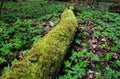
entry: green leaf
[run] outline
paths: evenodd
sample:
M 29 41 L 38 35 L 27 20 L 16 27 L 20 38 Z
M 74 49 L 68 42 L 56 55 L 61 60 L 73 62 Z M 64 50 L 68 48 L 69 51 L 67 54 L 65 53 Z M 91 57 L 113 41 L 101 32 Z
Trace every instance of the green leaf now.
M 106 55 L 102 57 L 103 60 L 108 61 L 112 59 L 113 58 L 113 54 L 111 53 L 107 53 Z
M 77 51 L 76 53 L 73 49 L 72 54 L 72 56 L 70 58 L 71 60 L 77 62 Z
M 6 62 L 6 60 L 2 57 L 0 57 L 0 63 Z
M 94 37 L 99 38 L 101 35 L 101 33 L 97 31 L 96 31 L 91 35 Z
M 80 39 L 76 39 L 75 41 L 78 45 L 79 43 L 80 45 L 81 41 Z
M 83 57 L 84 55 L 84 53 L 82 52 L 78 52 L 77 55 L 79 57 Z
M 103 77 L 101 76 L 97 76 L 96 79 L 103 79 Z
M 114 67 L 119 68 L 120 66 L 120 60 L 119 60 L 115 61 L 115 63 L 113 65 Z
M 91 57 L 91 60 L 98 61 L 100 60 L 98 55 L 93 55 L 93 57 Z
M 106 49 L 110 48 L 109 47 L 107 43 L 103 44 L 99 47 Z
M 87 57 L 92 58 L 94 54 L 92 52 L 88 52 L 87 54 L 86 52 L 86 56 L 89 56 Z
M 114 70 L 109 67 L 106 67 L 104 73 L 104 78 L 107 79 L 119 79 L 120 75 L 120 72 Z
M 69 61 L 65 61 L 64 64 L 66 68 L 71 66 L 71 63 Z
M 119 50 L 117 46 L 113 46 L 112 48 L 111 46 L 111 51 L 114 52 L 118 52 Z
M 18 61 L 19 60 L 15 59 L 12 61 L 12 65 L 16 64 Z

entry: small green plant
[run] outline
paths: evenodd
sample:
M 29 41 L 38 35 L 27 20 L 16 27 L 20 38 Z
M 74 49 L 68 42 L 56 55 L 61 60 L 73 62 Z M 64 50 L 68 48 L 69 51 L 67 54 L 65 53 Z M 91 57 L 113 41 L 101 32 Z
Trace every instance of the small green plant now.
M 66 74 L 62 76 L 59 77 L 59 79 L 72 79 L 70 78 L 75 79 L 82 78 L 85 74 L 86 76 L 87 71 L 86 73 L 87 67 L 88 62 L 86 60 L 82 60 L 82 56 L 83 58 L 86 52 L 87 53 L 88 50 L 87 49 L 83 49 L 82 51 L 77 52 L 74 50 L 72 50 L 72 54 L 69 59 L 70 60 L 65 61 L 64 64 L 64 70 L 63 70 Z
M 67 67 L 69 68 L 65 70 L 67 74 L 63 76 L 59 77 L 59 79 L 72 79 L 70 78 L 75 79 L 82 78 L 86 73 L 87 61 L 84 61 L 80 60 L 79 62 L 74 65 L 70 68 L 71 67 Z M 71 66 L 70 65 L 70 63 L 67 62 L 68 66 Z M 69 69 L 70 69 L 70 70 L 69 71 Z
M 103 77 L 99 75 L 95 78 L 98 79 L 103 79 Z
M 101 36 L 106 37 L 110 34 L 107 32 L 101 32 Z
M 113 58 L 113 54 L 111 53 L 107 53 L 106 55 L 102 57 L 103 60 L 108 61 L 112 59 Z
M 99 56 L 97 55 L 93 55 L 93 57 L 91 57 L 91 60 L 96 61 L 100 61 Z
M 120 75 L 120 72 L 114 70 L 109 67 L 106 67 L 104 73 L 104 78 L 107 79 L 119 79 Z
M 101 34 L 101 33 L 97 31 L 92 34 L 93 36 L 94 37 L 99 38 Z
M 39 36 L 36 37 L 34 37 L 33 40 L 34 41 L 33 44 L 34 45 L 42 38 Z
M 15 59 L 11 62 L 13 66 L 15 64 L 18 62 L 18 61 L 19 60 Z
M 96 73 L 96 79 L 119 79 L 120 77 L 120 69 L 119 71 L 120 65 L 119 57 L 120 41 L 119 39 L 120 35 L 120 15 L 115 13 L 107 12 L 109 11 L 102 12 L 98 10 L 94 9 L 86 8 L 80 8 L 81 13 L 78 12 L 77 15 L 77 17 L 80 22 L 80 29 L 77 30 L 81 32 L 79 33 L 78 33 L 76 38 L 75 41 L 75 50 L 74 48 L 71 50 L 74 50 L 69 58 L 68 60 L 67 58 L 67 63 L 69 67 L 68 68 L 64 68 L 64 75 L 59 78 L 61 79 L 82 79 L 84 75 L 85 77 L 89 75 L 89 71 L 87 70 L 92 70 L 95 75 Z M 99 45 L 97 46 L 101 48 L 100 49 L 98 48 L 93 49 L 91 46 L 92 45 L 94 45 L 94 43 L 92 44 L 90 44 L 88 40 L 90 39 L 93 38 L 97 39 L 97 41 L 95 44 L 95 45 Z M 87 63 L 83 63 L 88 66 L 81 67 L 81 66 L 84 61 L 88 62 Z M 91 26 L 86 26 L 87 22 L 91 21 Z M 105 38 L 108 40 L 101 40 L 101 38 Z M 87 30 L 91 29 L 89 30 L 91 31 L 85 31 Z M 94 28 L 92 29 L 89 28 Z M 80 39 L 81 41 L 78 40 Z M 82 70 L 79 70 L 80 69 Z
M 67 68 L 71 66 L 71 62 L 67 61 L 64 62 L 65 68 Z
M 75 41 L 78 45 L 79 43 L 80 45 L 81 41 L 80 39 L 76 39 Z
M 79 61 L 79 63 L 78 63 L 71 68 L 73 72 L 71 73 L 75 75 L 72 77 L 75 77 L 77 79 L 77 78 L 81 78 L 85 75 L 86 71 L 85 73 L 87 65 L 87 61 Z
M 72 51 L 72 56 L 70 58 L 71 60 L 77 62 L 77 51 L 76 53 L 73 49 Z
M 115 61 L 116 62 L 112 65 L 116 68 L 119 68 L 120 66 L 120 60 L 119 60 Z
M 109 47 L 107 43 L 103 44 L 100 46 L 100 47 L 104 49 L 108 49 Z
M 90 34 L 87 32 L 83 32 L 83 33 L 85 36 Z
M 119 50 L 117 46 L 113 46 L 112 48 L 111 46 L 111 51 L 114 52 L 118 52 Z
M 78 52 L 77 55 L 79 57 L 83 57 L 84 56 L 84 52 Z
M 0 63 L 6 62 L 6 60 L 4 58 L 0 57 Z
M 86 55 L 87 56 L 93 61 L 99 61 L 100 60 L 98 55 L 96 55 L 92 52 L 87 52 Z
M 29 50 L 28 48 L 27 50 L 25 50 L 21 53 L 23 53 L 23 56 L 28 55 L 26 54 L 30 51 Z

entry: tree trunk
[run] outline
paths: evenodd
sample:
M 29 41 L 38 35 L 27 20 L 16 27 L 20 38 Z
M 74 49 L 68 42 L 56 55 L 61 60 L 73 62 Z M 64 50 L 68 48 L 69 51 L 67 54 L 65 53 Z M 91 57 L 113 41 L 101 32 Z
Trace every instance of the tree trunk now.
M 4 0 L 1 1 L 0 10 L 0 17 L 1 15 L 2 9 L 4 2 Z
M 60 68 L 62 62 L 66 53 L 66 52 L 73 40 L 74 36 L 77 26 L 77 21 L 74 15 L 74 14 L 71 9 L 67 9 L 62 13 L 60 22 L 57 24 L 55 28 L 54 28 L 47 34 L 34 46 L 32 48 L 29 52 L 27 56 L 22 60 L 11 67 L 10 71 L 2 75 L 2 77 L 0 79 L 54 79 Z

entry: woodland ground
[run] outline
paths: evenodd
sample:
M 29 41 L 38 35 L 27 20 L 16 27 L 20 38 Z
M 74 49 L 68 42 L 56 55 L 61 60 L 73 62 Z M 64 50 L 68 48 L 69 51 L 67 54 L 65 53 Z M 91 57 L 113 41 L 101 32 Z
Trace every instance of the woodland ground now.
M 79 26 L 77 30 L 75 38 L 70 48 L 68 51 L 65 59 L 60 72 L 59 71 L 58 79 L 120 79 L 120 30 L 120 15 L 116 13 L 108 12 L 108 8 L 111 3 L 101 3 L 105 5 L 103 7 L 103 5 L 98 8 L 92 8 L 76 6 L 75 13 L 76 16 L 78 20 Z M 15 3 L 13 2 L 7 2 L 3 7 L 2 14 L 0 18 L 0 70 L 1 74 L 3 74 L 8 71 L 11 65 L 19 61 L 37 41 L 41 38 L 53 28 L 55 24 L 59 21 L 59 17 L 65 8 L 65 6 L 66 2 L 62 2 L 48 3 L 47 1 L 33 0 L 29 1 Z

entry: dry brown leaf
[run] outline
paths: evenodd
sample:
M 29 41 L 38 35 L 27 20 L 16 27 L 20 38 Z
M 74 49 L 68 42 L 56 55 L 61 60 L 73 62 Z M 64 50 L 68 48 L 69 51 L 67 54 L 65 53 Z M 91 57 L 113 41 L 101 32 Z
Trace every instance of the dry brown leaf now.
M 49 21 L 49 25 L 53 27 L 55 24 L 51 21 Z

